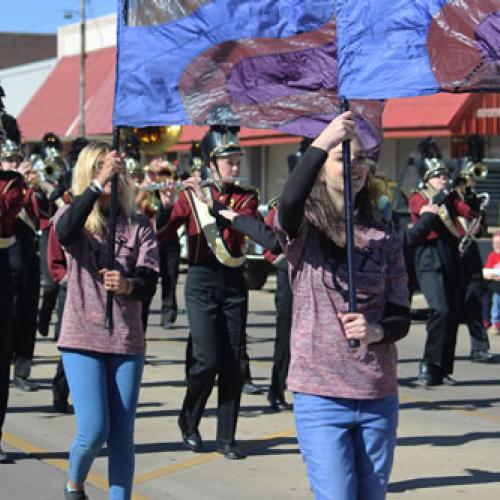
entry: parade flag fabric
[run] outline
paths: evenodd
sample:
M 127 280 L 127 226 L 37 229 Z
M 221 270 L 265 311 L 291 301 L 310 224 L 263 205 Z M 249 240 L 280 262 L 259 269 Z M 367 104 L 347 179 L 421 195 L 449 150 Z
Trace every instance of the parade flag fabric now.
M 292 134 L 316 136 L 339 110 L 337 87 L 337 51 L 334 0 L 132 0 L 125 11 L 127 22 L 123 23 L 122 1 L 119 2 L 119 16 L 116 89 L 113 121 L 115 125 L 143 127 L 148 125 L 191 124 L 203 125 L 219 123 L 257 128 L 278 129 Z M 351 101 L 351 108 L 365 119 L 359 122 L 366 146 L 371 148 L 380 138 L 383 101 Z
M 500 0 L 336 0 L 336 18 L 337 24 L 339 93 L 349 98 L 382 99 L 392 97 L 405 97 L 444 92 L 500 91 Z

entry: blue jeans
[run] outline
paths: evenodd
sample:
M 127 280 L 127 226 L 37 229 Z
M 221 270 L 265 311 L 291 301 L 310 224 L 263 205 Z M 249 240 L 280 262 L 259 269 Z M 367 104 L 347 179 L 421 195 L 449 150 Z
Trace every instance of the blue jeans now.
M 71 393 L 76 416 L 77 434 L 71 446 L 69 476 L 74 483 L 84 483 L 93 462 L 106 441 L 110 460 L 108 468 L 110 490 L 110 499 L 117 500 L 130 499 L 134 472 L 134 446 L 133 437 L 135 416 L 144 362 L 144 356 L 136 356 L 93 354 L 81 352 L 62 352 L 62 358 Z
M 498 293 L 493 293 L 492 296 L 491 317 L 491 323 L 492 325 L 500 323 L 500 294 Z
M 294 398 L 294 409 L 298 439 L 302 456 L 305 462 L 310 483 L 316 500 L 381 500 L 385 498 L 388 481 L 392 465 L 398 419 L 398 400 L 396 396 L 372 400 L 359 400 L 324 397 L 300 393 L 295 393 Z

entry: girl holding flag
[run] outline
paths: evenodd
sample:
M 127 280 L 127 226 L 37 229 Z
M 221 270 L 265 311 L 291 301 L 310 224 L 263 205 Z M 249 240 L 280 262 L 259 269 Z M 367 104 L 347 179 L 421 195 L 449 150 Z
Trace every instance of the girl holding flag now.
M 394 342 L 406 335 L 409 327 L 409 311 L 406 273 L 401 242 L 394 233 L 376 221 L 369 193 L 369 175 L 362 146 L 362 139 L 355 136 L 355 120 L 352 112 L 345 112 L 333 120 L 314 141 L 286 182 L 278 211 L 278 234 L 290 266 L 291 284 L 294 298 L 291 340 L 291 360 L 288 376 L 288 389 L 294 392 L 294 405 L 298 439 L 316 500 L 378 500 L 384 498 L 392 463 L 398 417 L 398 404 L 396 371 L 397 355 Z M 347 265 L 345 245 L 342 141 L 351 139 L 352 171 L 352 184 L 354 203 L 354 263 L 357 285 L 356 293 L 358 312 L 348 312 Z M 348 339 L 357 339 L 362 343 L 355 350 L 349 346 Z

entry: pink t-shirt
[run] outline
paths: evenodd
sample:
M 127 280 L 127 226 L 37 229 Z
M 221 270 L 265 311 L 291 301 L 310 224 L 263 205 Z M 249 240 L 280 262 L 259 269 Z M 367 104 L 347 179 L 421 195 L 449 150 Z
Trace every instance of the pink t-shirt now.
M 64 248 L 67 261 L 67 294 L 58 346 L 62 348 L 79 349 L 102 353 L 140 355 L 145 353 L 145 340 L 141 317 L 142 306 L 141 301 L 129 296 L 115 294 L 113 308 L 114 329 L 110 332 L 104 328 L 107 291 L 104 288 L 102 279 L 98 273 L 100 269 L 107 267 L 107 235 L 95 236 L 84 230 L 80 239 L 75 243 Z M 136 267 L 146 267 L 158 272 L 159 268 L 159 258 L 155 234 L 147 217 L 139 215 L 129 223 L 125 217 L 118 217 L 116 227 L 116 267 L 125 277 L 132 277 Z M 69 206 L 61 208 L 56 215 L 56 222 L 61 215 Z
M 293 311 L 291 341 L 291 358 L 287 382 L 289 390 L 299 392 L 330 397 L 358 399 L 375 399 L 397 394 L 397 352 L 394 343 L 363 344 L 357 349 L 350 348 L 344 334 L 343 327 L 336 313 L 348 311 L 347 276 L 347 264 L 341 256 L 331 257 L 325 253 L 331 244 L 322 245 L 323 235 L 305 217 L 296 239 L 290 240 L 279 226 L 277 232 L 290 265 L 290 272 L 293 295 Z M 387 302 L 408 307 L 407 275 L 404 262 L 401 239 L 394 233 L 380 228 L 354 226 L 355 239 L 358 243 L 355 253 L 357 311 L 364 313 L 368 322 L 379 322 L 383 316 Z

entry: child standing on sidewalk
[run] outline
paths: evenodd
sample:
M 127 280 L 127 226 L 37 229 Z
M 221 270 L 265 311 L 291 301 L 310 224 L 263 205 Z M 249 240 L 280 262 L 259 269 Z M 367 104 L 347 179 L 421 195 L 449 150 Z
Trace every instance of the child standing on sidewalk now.
M 492 243 L 493 251 L 489 254 L 483 270 L 483 276 L 485 280 L 488 280 L 488 290 L 492 292 L 491 305 L 491 326 L 488 331 L 489 333 L 500 334 L 500 232 L 493 233 Z

